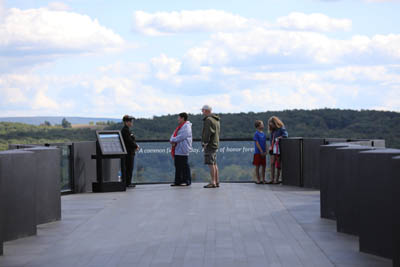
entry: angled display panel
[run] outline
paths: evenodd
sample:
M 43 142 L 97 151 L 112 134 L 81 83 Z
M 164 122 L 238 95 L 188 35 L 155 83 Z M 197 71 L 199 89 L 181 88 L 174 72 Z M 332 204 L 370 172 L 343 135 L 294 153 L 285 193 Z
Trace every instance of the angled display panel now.
M 99 142 L 100 147 L 102 155 L 123 155 L 127 153 L 126 150 L 120 131 L 97 131 L 96 133 L 98 142 Z

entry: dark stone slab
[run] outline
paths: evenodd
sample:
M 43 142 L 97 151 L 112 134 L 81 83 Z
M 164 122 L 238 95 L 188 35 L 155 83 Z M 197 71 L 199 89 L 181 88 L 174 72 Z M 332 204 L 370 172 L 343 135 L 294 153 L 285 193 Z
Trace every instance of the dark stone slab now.
M 61 176 L 60 163 L 61 159 L 60 150 L 54 147 L 35 147 L 33 148 L 26 148 L 25 151 L 31 151 L 35 153 L 35 166 L 36 178 L 35 182 L 36 186 L 36 220 L 37 224 L 41 224 L 59 220 L 61 219 Z
M 121 161 L 122 160 L 113 158 L 115 159 L 110 158 L 112 159 L 103 159 L 102 165 L 103 177 L 104 181 L 109 182 L 117 182 L 118 180 L 118 174 L 121 168 Z
M 303 183 L 304 187 L 308 188 L 312 188 L 319 189 L 320 187 L 320 146 L 325 144 L 325 139 L 318 139 L 303 139 L 303 150 L 302 148 L 303 156 Z
M 336 157 L 335 150 L 338 148 L 350 146 L 350 143 L 332 143 L 334 144 L 324 145 L 320 146 L 320 191 L 321 217 L 328 219 L 336 219 L 336 196 L 337 192 L 336 185 L 336 179 L 338 175 L 338 169 L 342 166 L 338 166 L 336 162 Z
M 400 207 L 399 209 L 400 201 L 400 156 L 398 156 L 393 158 L 393 167 L 394 175 L 392 176 L 393 180 L 393 184 L 392 188 L 393 194 L 393 221 L 392 225 L 393 231 L 393 267 L 400 267 Z
M 385 140 L 381 139 L 373 139 L 372 142 L 372 146 L 378 148 L 384 148 L 386 147 L 386 143 Z
M 301 158 L 302 142 L 302 138 L 286 138 L 281 140 L 281 146 L 282 168 L 282 181 L 284 185 L 298 186 L 302 186 L 302 163 Z
M 348 139 L 342 138 L 325 138 L 324 140 L 326 145 L 338 143 L 344 143 L 348 142 Z
M 96 141 L 90 141 L 88 142 L 76 142 L 72 143 L 73 165 L 73 175 L 74 179 L 73 183 L 74 187 L 74 192 L 77 193 L 92 192 L 92 184 L 97 181 L 96 176 L 96 160 L 92 159 L 92 155 L 96 154 Z M 120 159 L 103 159 L 102 169 L 104 180 L 108 182 L 116 182 L 118 179 L 118 173 L 120 169 Z
M 73 162 L 74 192 L 77 193 L 92 192 L 92 183 L 96 181 L 96 161 L 91 158 L 91 156 L 96 154 L 96 144 L 95 140 L 90 142 L 76 142 L 72 144 Z
M 3 225 L 4 220 L 3 205 L 4 202 L 2 190 L 3 184 L 2 179 L 3 181 L 3 176 L 0 168 L 0 255 L 3 255 L 3 239 L 4 241 L 3 234 Z M 1 164 L 0 166 L 1 168 Z
M 359 170 L 361 179 L 359 197 L 360 195 L 360 230 L 359 235 L 360 251 L 388 258 L 393 258 L 393 209 L 398 209 L 398 203 L 393 207 L 393 181 L 399 175 L 393 171 L 392 157 L 400 154 L 400 150 L 396 149 L 377 149 L 375 150 L 360 152 L 360 159 Z
M 336 155 L 336 164 L 341 167 L 337 169 L 336 184 L 337 195 L 336 202 L 336 209 L 337 231 L 340 232 L 354 235 L 358 235 L 359 231 L 359 208 L 360 196 L 358 195 L 360 183 L 363 182 L 359 174 L 359 152 L 373 149 L 375 148 L 364 146 L 348 146 L 350 147 L 339 148 L 335 151 Z
M 35 181 L 38 179 L 36 173 L 36 166 L 35 153 L 28 151 L 12 150 L 0 152 L 0 175 L 2 178 L 2 185 L 0 194 L 2 195 L 4 216 L 3 225 L 3 235 L 4 241 L 8 241 L 36 234 L 36 186 Z

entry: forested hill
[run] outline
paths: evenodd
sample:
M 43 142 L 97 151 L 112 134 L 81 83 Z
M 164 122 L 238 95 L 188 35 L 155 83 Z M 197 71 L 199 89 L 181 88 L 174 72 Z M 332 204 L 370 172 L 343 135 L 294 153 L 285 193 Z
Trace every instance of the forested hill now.
M 254 121 L 258 119 L 263 120 L 265 124 L 271 115 L 279 116 L 284 122 L 291 137 L 330 137 L 386 139 L 388 147 L 400 148 L 400 113 L 394 112 L 341 110 L 333 109 L 321 109 L 317 110 L 292 110 L 275 112 L 219 114 L 221 118 L 221 138 L 252 137 L 254 133 Z M 0 149 L 5 149 L 8 143 L 36 143 L 95 140 L 95 130 L 91 128 L 85 128 L 81 129 L 40 126 L 36 126 L 17 123 L 9 123 L 1 122 L 0 127 Z M 151 119 L 135 119 L 133 130 L 138 139 L 168 139 L 177 125 L 177 115 L 168 115 L 164 116 L 158 116 Z M 202 122 L 202 115 L 189 115 L 189 119 L 193 124 L 193 138 L 199 138 L 201 134 Z M 121 129 L 122 125 L 112 123 L 104 127 L 108 129 Z
M 274 115 L 282 119 L 291 137 L 327 137 L 364 138 L 385 139 L 388 146 L 400 148 L 400 113 L 394 112 L 341 110 L 335 109 L 321 109 L 317 110 L 290 110 L 284 111 L 255 113 L 251 112 L 247 113 L 235 113 L 219 114 L 221 118 L 221 138 L 248 137 L 252 137 L 255 130 L 254 125 L 254 121 L 258 119 L 267 122 L 268 118 Z M 152 119 L 139 119 L 135 120 L 133 129 L 138 139 L 168 139 L 175 128 L 177 124 L 177 115 L 168 115 L 166 116 L 155 117 Z M 189 115 L 189 119 L 193 124 L 193 135 L 195 139 L 201 137 L 202 116 L 200 115 Z M 114 129 L 120 129 L 122 124 L 116 124 L 108 127 Z
M 36 125 L 38 126 L 46 121 L 53 125 L 60 124 L 62 124 L 61 123 L 64 117 L 69 122 L 72 124 L 88 124 L 91 122 L 93 123 L 110 121 L 115 122 L 119 122 L 120 120 L 119 119 L 111 118 L 99 118 L 77 117 L 71 117 L 49 116 L 30 116 L 28 117 L 0 117 L 0 122 L 10 122 L 28 124 Z

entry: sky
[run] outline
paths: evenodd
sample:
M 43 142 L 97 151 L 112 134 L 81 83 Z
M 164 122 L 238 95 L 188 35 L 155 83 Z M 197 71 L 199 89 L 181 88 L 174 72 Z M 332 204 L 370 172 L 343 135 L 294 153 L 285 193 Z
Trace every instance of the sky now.
M 138 117 L 146 117 L 183 112 L 198 113 L 203 104 L 211 105 L 216 113 L 256 112 L 295 109 L 314 109 L 323 108 L 391 110 L 400 113 L 400 0 L 212 0 L 193 1 L 175 0 L 166 1 L 76 0 L 53 1 L 37 0 L 0 0 L 0 117 L 13 116 L 69 116 L 118 118 L 128 114 Z

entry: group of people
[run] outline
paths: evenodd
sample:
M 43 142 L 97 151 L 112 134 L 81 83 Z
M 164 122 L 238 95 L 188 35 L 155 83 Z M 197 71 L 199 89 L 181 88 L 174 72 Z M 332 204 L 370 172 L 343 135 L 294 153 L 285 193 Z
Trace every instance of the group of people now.
M 188 159 L 189 153 L 192 149 L 192 125 L 188 120 L 188 116 L 185 112 L 178 115 L 178 126 L 175 130 L 170 139 L 170 142 L 172 146 L 172 155 L 174 159 L 175 169 L 175 182 L 170 186 L 189 186 L 191 183 L 191 174 L 190 167 L 188 163 Z M 203 115 L 202 146 L 204 150 L 204 162 L 209 168 L 211 178 L 210 183 L 204 186 L 204 188 L 214 188 L 219 187 L 219 174 L 217 162 L 217 151 L 219 146 L 220 124 L 220 119 L 218 115 L 212 113 L 212 108 L 208 105 L 204 105 L 201 110 Z
M 253 139 L 255 143 L 255 150 L 253 158 L 253 165 L 255 166 L 256 180 L 256 184 L 277 184 L 281 183 L 280 177 L 281 171 L 281 158 L 280 139 L 288 137 L 288 133 L 282 121 L 276 116 L 272 116 L 268 121 L 269 143 L 268 152 L 266 147 L 267 139 L 266 135 L 264 132 L 264 123 L 260 120 L 256 120 L 255 123 L 256 132 L 254 135 Z M 270 156 L 270 164 L 271 180 L 267 182 L 265 178 L 266 171 L 266 158 L 268 153 Z M 260 167 L 262 171 L 260 176 Z
M 289 136 L 282 121 L 274 115 L 268 121 L 269 141 L 268 152 L 267 149 L 267 137 L 264 131 L 264 124 L 260 119 L 255 122 L 256 132 L 253 139 L 255 147 L 253 159 L 253 164 L 255 168 L 257 184 L 277 184 L 281 182 L 279 180 L 281 167 L 280 148 L 280 140 Z M 175 182 L 170 186 L 190 186 L 192 178 L 188 159 L 189 154 L 192 150 L 192 124 L 188 119 L 188 114 L 184 112 L 178 115 L 178 125 L 172 134 L 170 139 L 171 149 L 171 154 L 174 160 L 175 170 Z M 201 142 L 204 152 L 204 164 L 208 165 L 210 173 L 210 182 L 203 188 L 215 188 L 219 187 L 219 172 L 217 162 L 217 151 L 219 147 L 220 125 L 220 117 L 212 112 L 212 108 L 208 105 L 204 105 L 201 110 L 203 115 L 203 126 Z M 135 137 L 130 130 L 133 124 L 133 117 L 126 115 L 123 118 L 124 127 L 120 130 L 127 150 L 126 163 L 126 187 L 136 187 L 132 182 L 132 177 L 135 153 L 141 148 L 136 143 Z M 267 154 L 270 154 L 271 172 L 271 181 L 267 182 L 265 179 L 266 161 Z M 260 175 L 260 169 L 262 170 Z

